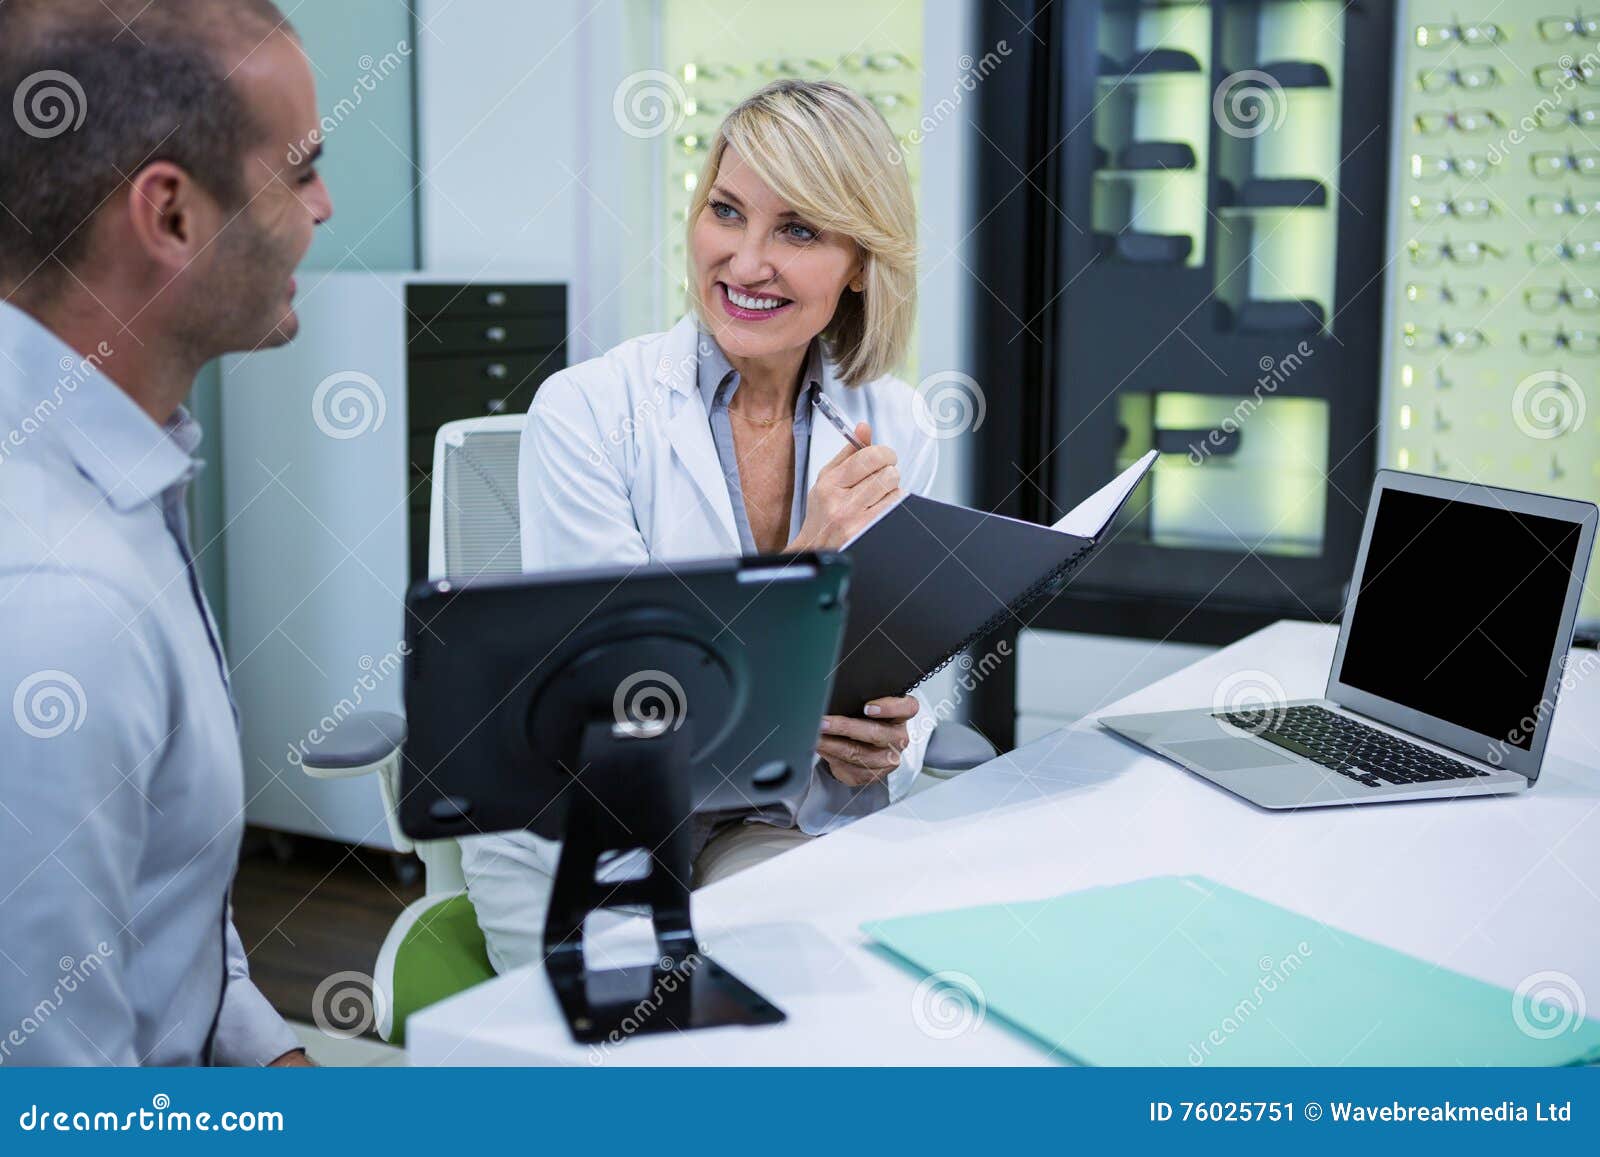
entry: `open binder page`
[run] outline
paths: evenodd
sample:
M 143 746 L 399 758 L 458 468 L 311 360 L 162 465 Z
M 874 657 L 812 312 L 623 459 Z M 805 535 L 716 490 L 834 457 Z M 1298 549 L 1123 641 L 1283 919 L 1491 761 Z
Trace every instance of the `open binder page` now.
M 1086 499 L 1052 525 L 1051 529 L 1091 540 L 1096 539 L 1105 529 L 1130 492 L 1139 484 L 1158 456 L 1159 451 L 1151 450 L 1107 484 Z
M 967 647 L 1017 619 L 1019 611 L 1055 589 L 1092 551 L 1096 541 L 1155 460 L 1152 452 L 1052 528 L 911 494 L 887 511 L 845 547 L 853 565 L 848 598 L 850 609 L 834 686 L 831 713 L 856 716 L 868 700 L 914 687 Z

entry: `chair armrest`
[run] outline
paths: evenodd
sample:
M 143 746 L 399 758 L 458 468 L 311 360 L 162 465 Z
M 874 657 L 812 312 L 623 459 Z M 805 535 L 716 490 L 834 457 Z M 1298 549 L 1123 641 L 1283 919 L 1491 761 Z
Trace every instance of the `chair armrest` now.
M 305 754 L 302 767 L 306 774 L 318 778 L 342 778 L 364 775 L 377 770 L 387 761 L 392 759 L 404 743 L 407 729 L 405 718 L 392 713 L 373 711 L 352 714 L 337 724 L 335 728 L 324 736 L 314 749 Z
M 948 778 L 994 759 L 998 754 L 996 748 L 976 730 L 963 724 L 946 721 L 939 724 L 931 733 L 924 758 L 923 771 L 937 778 Z

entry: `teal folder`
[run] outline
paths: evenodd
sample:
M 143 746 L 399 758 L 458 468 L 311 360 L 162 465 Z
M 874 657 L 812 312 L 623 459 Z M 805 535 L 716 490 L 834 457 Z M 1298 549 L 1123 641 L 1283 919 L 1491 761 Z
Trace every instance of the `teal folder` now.
M 1035 902 L 986 906 L 871 922 L 863 928 L 876 942 L 917 970 L 969 991 L 957 995 L 968 1014 L 1002 1018 L 1066 1060 L 1095 1065 L 1214 1066 L 1545 1066 L 1600 1060 L 1600 1021 L 1583 1018 L 1584 995 L 1574 979 L 1557 971 L 1534 973 L 1515 992 L 1453 972 L 1200 877 L 1156 877 Z M 918 998 L 941 999 L 925 987 Z

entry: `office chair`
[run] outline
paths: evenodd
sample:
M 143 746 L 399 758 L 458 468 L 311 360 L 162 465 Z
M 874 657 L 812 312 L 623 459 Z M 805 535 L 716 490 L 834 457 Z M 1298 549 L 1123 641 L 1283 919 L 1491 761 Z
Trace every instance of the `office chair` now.
M 400 758 L 406 727 L 404 719 L 388 712 L 359 712 L 346 717 L 303 762 L 305 773 L 320 779 L 376 775 L 392 842 L 399 852 L 415 851 L 424 864 L 425 896 L 404 909 L 385 938 L 374 971 L 375 1007 L 379 1012 L 378 1032 L 387 1042 L 403 1044 L 407 1016 L 495 975 L 467 892 L 460 848 L 456 840 L 413 841 L 399 828 L 397 813 Z M 440 427 L 435 438 L 429 523 L 428 578 L 522 574 L 518 493 L 518 460 L 525 414 L 456 420 Z M 949 778 L 996 757 L 994 746 L 970 727 L 947 721 L 937 725 L 930 736 L 923 769 L 931 781 Z

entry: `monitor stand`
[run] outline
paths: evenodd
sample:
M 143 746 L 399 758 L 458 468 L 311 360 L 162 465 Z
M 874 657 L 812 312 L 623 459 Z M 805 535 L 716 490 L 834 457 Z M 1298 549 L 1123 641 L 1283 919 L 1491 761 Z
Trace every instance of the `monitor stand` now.
M 574 1040 L 583 1044 L 614 1043 L 637 1034 L 783 1022 L 782 1011 L 710 959 L 699 948 L 689 915 L 693 807 L 690 796 L 693 720 L 681 717 L 675 721 L 615 722 L 609 718 L 585 725 L 580 749 L 578 782 L 570 787 L 564 838 L 545 925 L 546 970 Z M 650 908 L 659 960 L 649 964 L 606 970 L 588 968 L 584 951 L 584 922 L 589 913 L 626 904 Z M 604 854 L 636 848 L 648 852 L 648 872 L 639 878 L 613 883 L 596 882 L 596 871 Z

